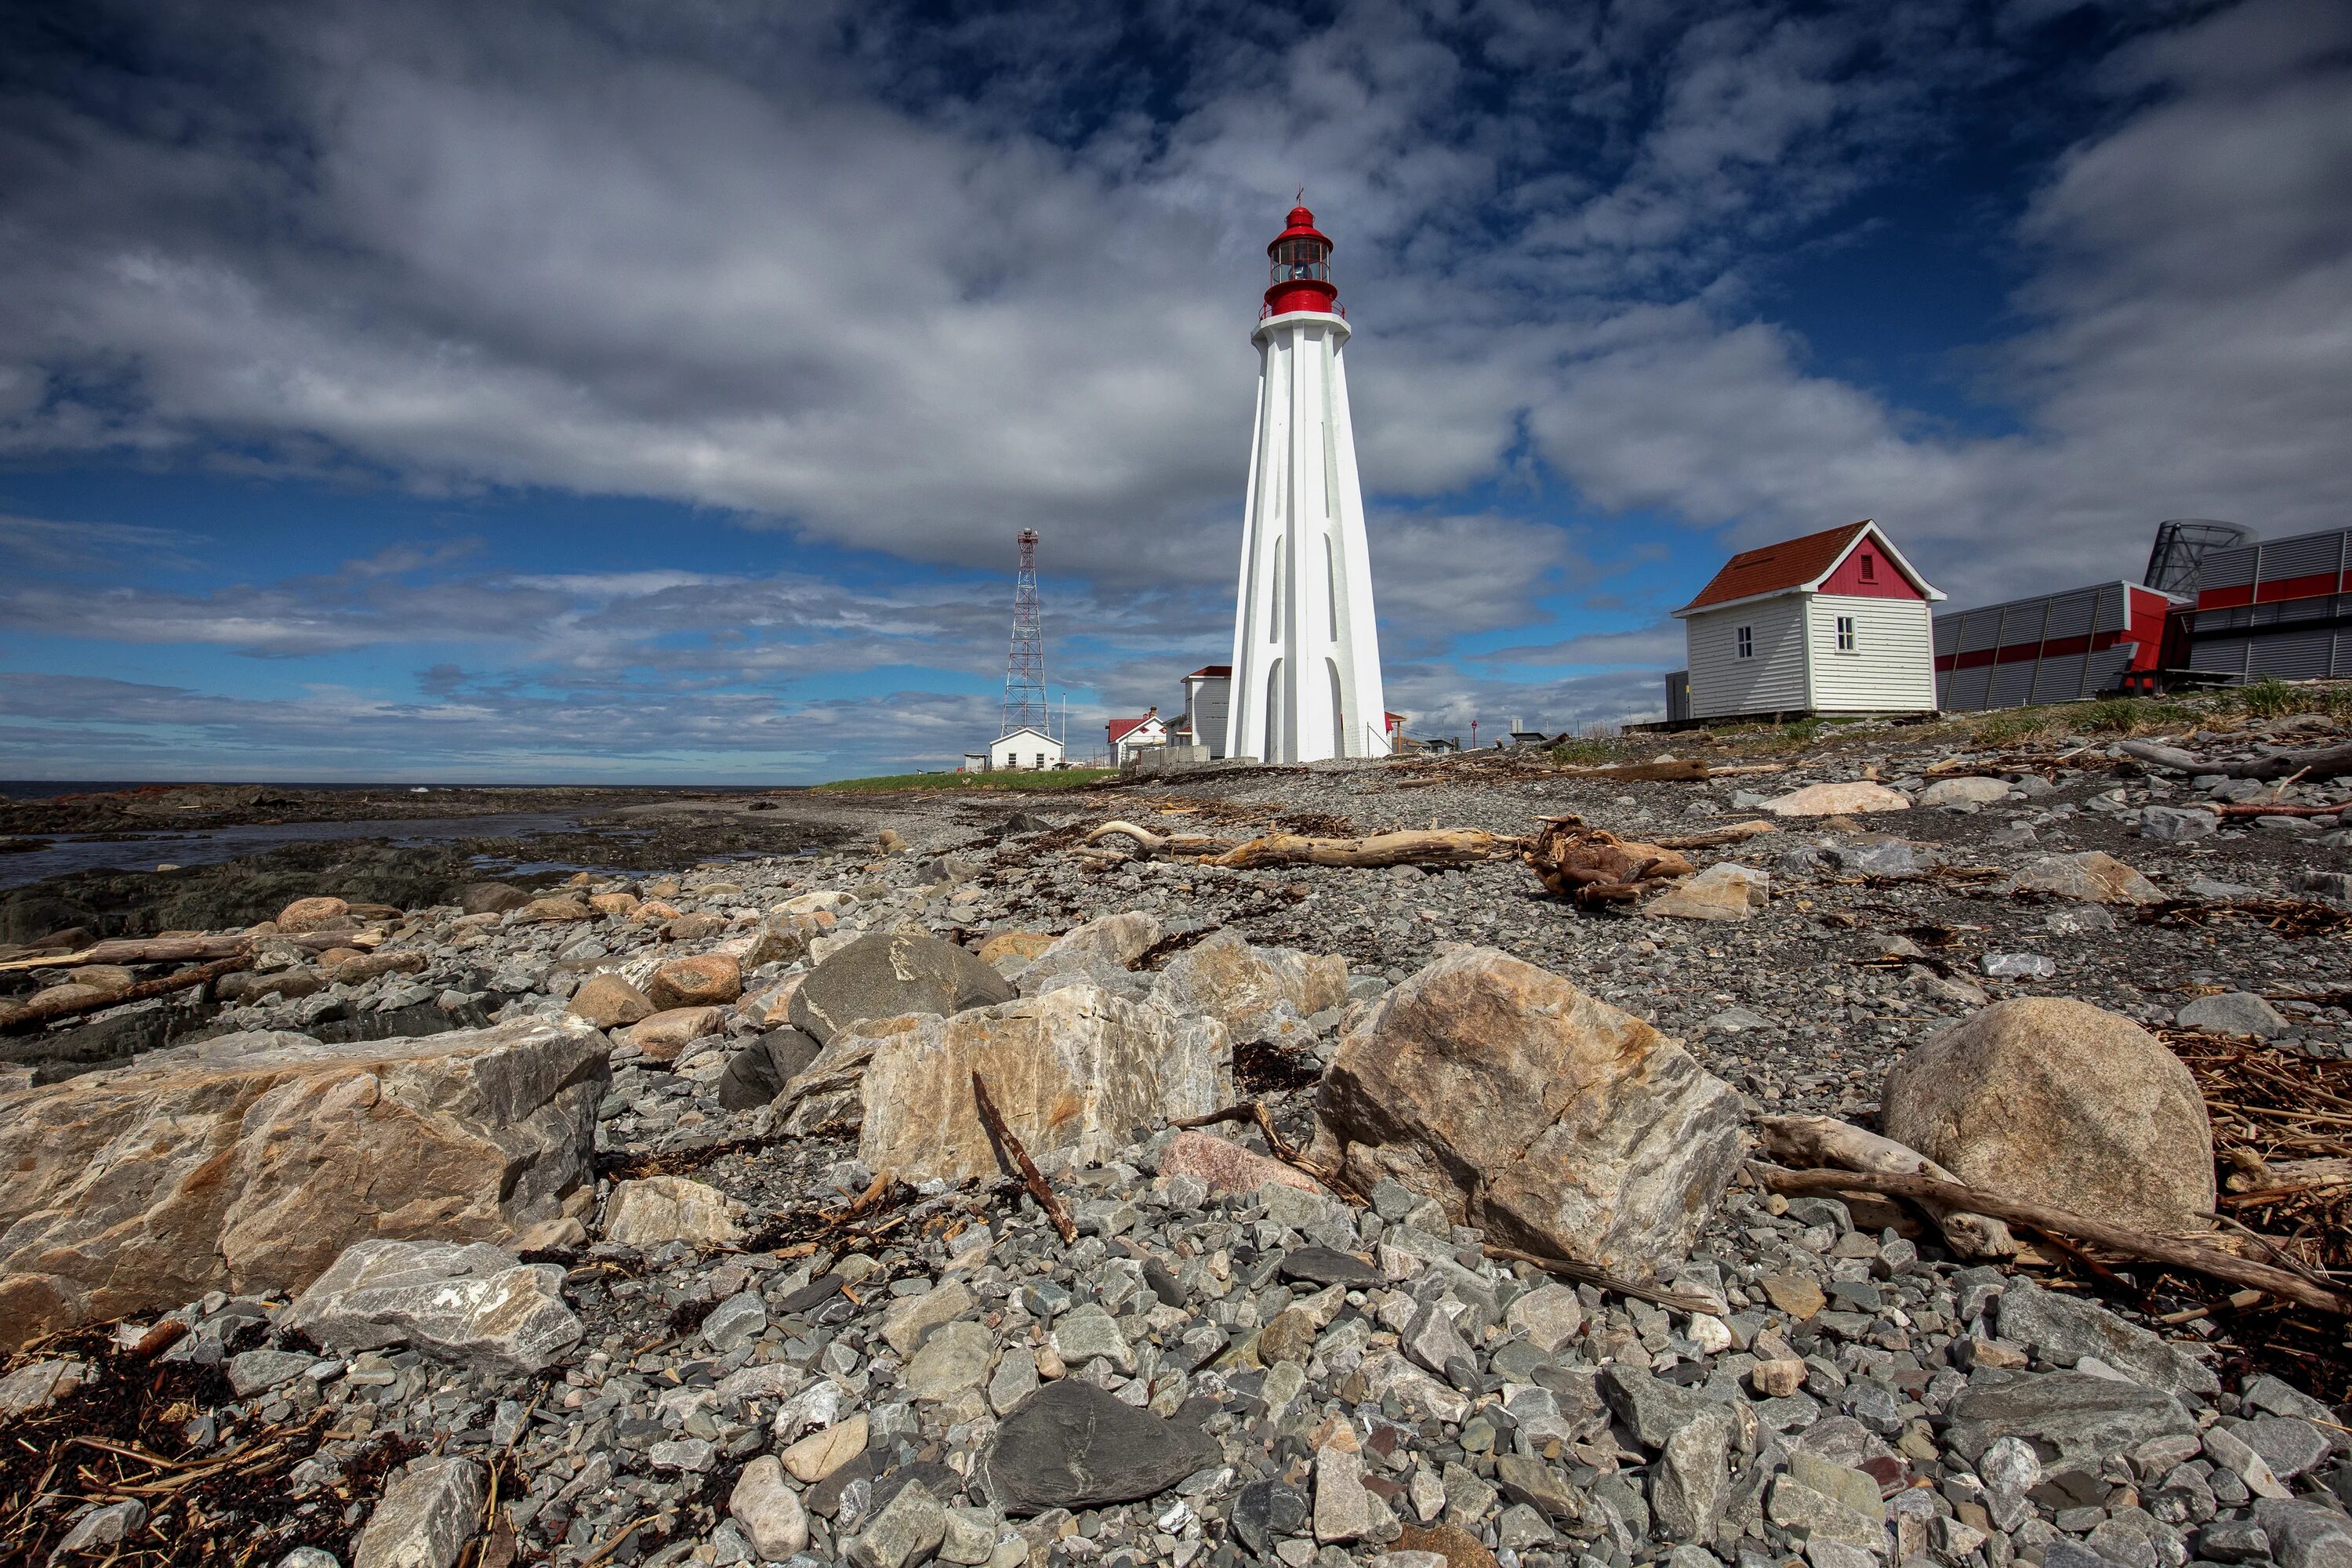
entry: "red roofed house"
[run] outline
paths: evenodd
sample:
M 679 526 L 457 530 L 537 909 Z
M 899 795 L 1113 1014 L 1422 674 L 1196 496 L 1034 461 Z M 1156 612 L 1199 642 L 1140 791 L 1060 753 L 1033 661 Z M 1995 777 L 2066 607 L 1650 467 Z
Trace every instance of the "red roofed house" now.
M 1945 597 L 1909 565 L 1873 521 L 1864 521 L 1735 554 L 1691 602 L 1673 614 L 1686 625 L 1689 719 L 1933 711 L 1937 706 L 1929 605 Z
M 1143 748 L 1163 746 L 1169 742 L 1166 726 L 1158 715 L 1155 706 L 1139 718 L 1110 720 L 1106 726 L 1113 766 L 1124 766 L 1131 756 Z

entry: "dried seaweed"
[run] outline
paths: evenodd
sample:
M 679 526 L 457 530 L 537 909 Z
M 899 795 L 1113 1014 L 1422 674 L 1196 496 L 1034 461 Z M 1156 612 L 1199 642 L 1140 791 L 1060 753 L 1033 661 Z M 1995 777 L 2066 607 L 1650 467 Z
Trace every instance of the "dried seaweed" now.
M 2310 900 L 2248 898 L 2204 900 L 2168 900 L 2141 907 L 2137 917 L 2141 922 L 2171 925 L 2203 925 L 2216 920 L 2242 919 L 2261 923 L 2278 935 L 2299 940 L 2352 933 L 2352 910 Z
M 315 1452 L 329 1434 L 330 1410 L 323 1407 L 275 1426 L 253 1415 L 223 1418 L 214 1443 L 197 1450 L 184 1433 L 198 1410 L 219 1410 L 235 1401 L 219 1370 L 185 1363 L 158 1363 L 116 1346 L 111 1325 L 89 1325 L 30 1346 L 16 1361 L 75 1358 L 96 1368 L 96 1381 L 10 1423 L 0 1448 L 0 1552 L 15 1561 L 43 1562 L 85 1506 L 135 1499 L 149 1509 L 147 1522 L 112 1552 L 114 1563 L 148 1567 L 270 1563 L 299 1544 L 346 1552 L 350 1532 L 341 1517 L 346 1500 L 377 1496 L 383 1473 L 415 1451 L 399 1439 L 386 1437 L 343 1463 L 341 1481 L 307 1500 L 291 1497 L 288 1473 Z

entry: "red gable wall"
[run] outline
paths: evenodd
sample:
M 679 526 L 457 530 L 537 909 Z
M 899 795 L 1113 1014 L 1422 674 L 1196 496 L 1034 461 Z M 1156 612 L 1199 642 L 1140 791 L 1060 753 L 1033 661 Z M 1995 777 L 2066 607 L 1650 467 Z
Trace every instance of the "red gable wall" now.
M 1925 596 L 1885 553 L 1874 536 L 1866 536 L 1822 584 L 1819 591 L 1825 595 L 1850 596 L 1873 596 L 1919 601 Z M 1874 580 L 1864 580 L 1862 562 L 1866 555 L 1874 563 Z

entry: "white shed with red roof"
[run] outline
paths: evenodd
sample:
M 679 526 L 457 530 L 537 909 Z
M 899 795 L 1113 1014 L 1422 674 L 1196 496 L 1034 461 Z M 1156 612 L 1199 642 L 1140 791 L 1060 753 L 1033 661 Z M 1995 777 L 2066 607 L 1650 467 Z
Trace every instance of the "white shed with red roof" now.
M 1692 602 L 1673 613 L 1685 624 L 1691 719 L 1932 711 L 1937 707 L 1930 605 L 1945 597 L 1911 567 L 1874 522 L 1866 521 L 1741 552 L 1729 560 Z

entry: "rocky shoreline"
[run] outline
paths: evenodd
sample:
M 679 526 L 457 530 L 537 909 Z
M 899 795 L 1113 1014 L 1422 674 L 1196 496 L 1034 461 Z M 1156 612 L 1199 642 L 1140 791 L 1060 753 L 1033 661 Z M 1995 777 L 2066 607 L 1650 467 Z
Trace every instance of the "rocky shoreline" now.
M 2341 781 L 2270 782 L 2258 816 L 2243 781 L 2151 762 L 2099 735 L 1971 745 L 1969 734 L 1858 726 L 1828 744 L 1760 751 L 1667 737 L 1714 777 L 1598 777 L 1524 754 L 1177 776 L 1046 801 L 899 796 L 673 813 L 642 873 L 498 880 L 373 851 L 270 868 L 268 920 L 229 919 L 245 962 L 187 999 L 104 1004 L 173 964 L 63 963 L 75 942 L 11 955 L 0 1007 L 85 986 L 89 1009 L 0 1039 L 0 1539 L 28 1561 L 198 1562 L 211 1542 L 290 1564 L 738 1563 L 1475 1568 L 2183 1568 L 2189 1563 L 2352 1563 L 2345 1321 L 2036 1235 L 1989 1244 L 1883 1198 L 1781 1195 L 1748 1164 L 1781 1117 L 1823 1116 L 1900 1138 L 1974 1185 L 2201 1235 L 2216 1205 L 2306 1269 L 2347 1267 L 2325 1096 L 2352 1097 L 2346 827 L 2326 810 Z M 1089 832 L 1115 817 L 1158 834 L 1348 836 L 1428 825 L 1514 836 L 1570 812 L 1631 848 L 1759 820 L 1773 831 L 1686 852 L 1694 869 L 1629 909 L 1580 908 L 1507 857 L 1453 867 L 1210 866 Z M 2181 739 L 2201 756 L 2262 755 L 2342 732 L 2331 717 L 2294 716 Z M 707 863 L 751 831 L 778 833 L 793 852 Z M 2212 1108 L 2224 1072 L 2291 1084 Z M 159 906 L 89 938 L 170 931 Z M 1254 1102 L 1264 1120 L 1174 1125 Z

